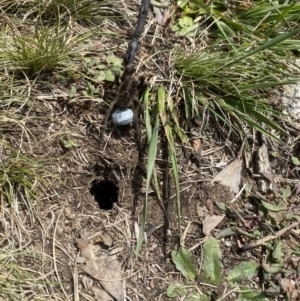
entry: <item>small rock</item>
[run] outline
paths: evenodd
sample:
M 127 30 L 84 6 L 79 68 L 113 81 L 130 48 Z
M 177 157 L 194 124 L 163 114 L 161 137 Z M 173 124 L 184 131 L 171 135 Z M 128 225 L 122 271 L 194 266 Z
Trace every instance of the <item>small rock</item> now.
M 283 105 L 285 105 L 286 109 L 285 108 L 285 113 L 287 113 L 294 118 L 298 120 L 300 119 L 300 80 L 299 82 L 295 84 L 285 85 L 284 87 L 284 91 L 281 96 L 281 100 Z M 300 59 L 296 59 L 294 64 L 300 68 Z
M 118 108 L 113 112 L 112 117 L 114 124 L 118 125 L 126 125 L 130 124 L 133 120 L 134 115 L 132 110 L 130 109 L 120 109 Z

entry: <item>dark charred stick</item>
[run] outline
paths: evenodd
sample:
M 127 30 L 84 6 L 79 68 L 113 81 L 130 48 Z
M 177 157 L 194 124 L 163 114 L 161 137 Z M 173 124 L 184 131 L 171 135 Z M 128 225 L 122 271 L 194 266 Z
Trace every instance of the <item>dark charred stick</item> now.
M 139 95 L 139 88 L 141 88 L 136 79 L 134 75 L 134 64 L 135 54 L 138 47 L 138 42 L 144 27 L 149 8 L 150 2 L 152 0 L 142 0 L 141 5 L 139 13 L 138 20 L 134 34 L 130 43 L 129 43 L 125 59 L 125 69 L 121 77 L 121 83 L 119 87 L 118 95 L 115 100 L 107 111 L 104 119 L 103 124 L 106 128 L 111 115 L 116 109 L 123 110 L 131 109 L 133 115 L 133 120 L 135 124 L 136 130 L 136 138 L 138 142 L 138 147 L 140 150 L 140 139 L 139 120 L 137 112 L 135 112 L 134 105 L 138 105 L 140 108 Z M 101 131 L 100 136 L 100 146 L 102 141 L 104 132 L 105 131 Z M 124 125 L 124 123 L 120 123 L 120 125 Z
M 135 54 L 138 47 L 138 44 L 139 38 L 143 30 L 148 12 L 151 0 L 142 0 L 142 1 L 139 13 L 137 25 L 131 42 L 130 43 L 128 47 L 125 60 L 126 60 L 126 65 L 131 64 L 133 64 L 135 58 Z

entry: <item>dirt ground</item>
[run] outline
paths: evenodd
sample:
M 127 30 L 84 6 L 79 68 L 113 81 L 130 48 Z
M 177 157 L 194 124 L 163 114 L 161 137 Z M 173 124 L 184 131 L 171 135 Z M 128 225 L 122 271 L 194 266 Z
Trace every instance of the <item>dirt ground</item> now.
M 27 248 L 48 254 L 43 263 L 43 272 L 54 285 L 48 287 L 48 300 L 116 300 L 121 295 L 127 300 L 170 300 L 166 294 L 169 283 L 183 278 L 171 261 L 171 251 L 179 248 L 178 219 L 174 181 L 163 134 L 160 138 L 157 167 L 161 198 L 157 198 L 153 184 L 149 196 L 146 235 L 139 258 L 135 259 L 135 249 L 145 194 L 147 152 L 145 126 L 141 117 L 141 130 L 144 147 L 139 153 L 133 125 L 119 128 L 111 125 L 106 129 L 102 124 L 105 113 L 117 90 L 117 86 L 110 84 L 98 84 L 99 92 L 88 98 L 79 93 L 87 87 L 88 81 L 86 77 L 70 81 L 57 78 L 55 74 L 49 74 L 41 79 L 19 88 L 20 93 L 28 93 L 28 102 L 21 106 L 17 104 L 7 109 L 12 112 L 18 111 L 32 120 L 26 125 L 28 136 L 21 130 L 10 128 L 1 130 L 7 142 L 35 160 L 52 158 L 47 168 L 58 178 L 45 179 L 47 186 L 43 197 L 37 203 L 37 213 L 33 219 L 28 219 L 21 236 L 30 236 Z M 191 139 L 201 139 L 201 156 L 195 157 L 191 148 L 177 144 L 176 148 L 179 166 L 181 201 L 181 229 L 184 234 L 184 247 L 191 250 L 195 265 L 199 267 L 203 243 L 206 238 L 202 230 L 202 221 L 207 214 L 222 214 L 218 204 L 223 203 L 232 207 L 220 224 L 212 231 L 212 235 L 231 225 L 239 226 L 250 232 L 256 228 L 259 220 L 257 205 L 244 192 L 230 205 L 235 196 L 223 185 L 209 182 L 221 169 L 215 166 L 220 162 L 230 162 L 238 152 L 241 145 L 218 125 L 210 120 L 205 133 L 199 131 L 202 126 L 192 122 L 189 130 Z M 168 60 L 170 52 L 178 42 L 170 30 L 149 21 L 137 55 L 138 77 L 143 74 L 156 79 L 154 87 L 161 83 L 167 84 L 171 68 Z M 259 262 L 265 255 L 260 247 L 241 252 L 242 247 L 251 240 L 234 236 L 221 240 L 225 275 L 236 263 L 253 258 Z M 271 157 L 272 172 L 283 178 L 293 180 L 298 178 L 298 169 L 292 168 L 286 157 L 299 156 L 299 142 L 297 136 L 286 140 L 284 147 L 274 145 L 272 151 L 277 151 L 279 156 Z M 115 263 L 106 272 L 111 274 L 111 281 L 116 283 L 105 291 L 116 290 L 116 296 L 105 297 L 99 290 L 103 285 L 101 273 L 97 275 L 86 265 L 96 258 Z M 243 154 L 242 185 L 249 183 L 259 192 L 258 186 L 253 170 L 253 155 L 259 144 L 249 133 L 249 149 Z M 126 50 L 126 40 L 108 41 L 106 36 L 91 40 L 90 57 L 99 57 L 103 49 L 98 46 L 107 42 L 110 46 L 109 51 L 122 58 Z M 230 290 L 225 284 L 217 287 L 198 282 L 198 286 L 201 291 L 211 290 L 212 300 L 218 300 Z M 158 49 L 166 50 L 155 57 L 155 65 L 151 59 L 146 65 L 141 63 Z M 237 296 L 233 291 L 221 300 L 236 300 Z M 26 219 L 28 208 L 19 208 L 21 217 Z M 259 279 L 249 284 L 254 288 L 261 288 L 261 283 Z M 299 200 L 297 194 L 289 202 L 298 207 Z M 78 90 L 73 97 L 68 97 L 72 85 Z M 22 247 L 25 241 L 15 238 L 15 246 Z M 23 263 L 34 270 L 40 268 L 31 263 Z M 100 131 L 105 131 L 104 140 L 100 145 Z M 95 248 L 88 255 L 82 252 L 89 248 Z M 120 23 L 120 32 L 126 24 Z M 184 100 L 178 97 L 178 105 Z M 238 215 L 243 210 L 243 217 Z M 285 184 L 279 182 L 278 187 Z

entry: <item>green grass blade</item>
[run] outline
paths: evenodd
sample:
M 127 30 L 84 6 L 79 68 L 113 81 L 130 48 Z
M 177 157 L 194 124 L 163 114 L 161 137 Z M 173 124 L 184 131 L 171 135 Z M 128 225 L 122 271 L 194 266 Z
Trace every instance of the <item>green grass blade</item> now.
M 137 242 L 136 251 L 136 256 L 138 257 L 140 253 L 142 244 L 145 226 L 147 214 L 148 202 L 148 193 L 151 181 L 152 175 L 154 170 L 156 157 L 157 153 L 158 135 L 159 121 L 159 112 L 158 114 L 159 106 L 159 90 L 158 93 L 158 101 L 154 110 L 153 114 L 155 119 L 154 124 L 151 135 L 150 142 L 148 150 L 147 170 L 146 189 L 146 195 L 144 203 L 142 215 L 140 228 L 139 235 Z M 146 97 L 146 102 L 148 98 L 149 97 Z
M 182 244 L 182 240 L 181 219 L 181 208 L 180 191 L 179 178 L 177 160 L 174 139 L 173 135 L 173 131 L 175 131 L 168 120 L 169 116 L 167 114 L 165 106 L 166 100 L 166 95 L 164 87 L 159 87 L 159 93 L 158 102 L 159 112 L 168 142 L 169 148 L 169 155 L 171 159 L 172 169 L 173 173 L 176 192 L 177 217 L 178 219 L 178 230 L 180 241 L 181 246 Z M 169 98 L 168 102 L 170 106 L 169 108 L 172 113 L 173 109 L 173 103 Z M 173 112 L 174 115 L 170 114 L 176 119 L 177 117 L 175 113 Z
M 145 92 L 143 96 L 144 112 L 144 117 L 146 129 L 146 132 L 148 144 L 150 143 L 151 139 L 152 131 L 151 120 L 149 110 L 149 87 L 147 87 Z
M 170 144 L 169 151 L 170 156 L 172 165 L 172 169 L 173 173 L 175 186 L 176 192 L 176 198 L 178 225 L 178 230 L 180 242 L 181 247 L 183 244 L 182 237 L 181 218 L 181 201 L 180 194 L 179 175 L 178 170 L 177 159 L 174 144 L 173 136 L 171 130 L 169 134 L 170 139 L 169 144 Z
M 223 68 L 226 67 L 228 67 L 235 64 L 240 61 L 245 59 L 263 50 L 268 49 L 277 44 L 295 35 L 300 32 L 300 28 L 298 28 L 286 33 L 284 33 L 264 43 L 263 44 L 252 51 L 243 55 L 229 63 L 223 66 Z

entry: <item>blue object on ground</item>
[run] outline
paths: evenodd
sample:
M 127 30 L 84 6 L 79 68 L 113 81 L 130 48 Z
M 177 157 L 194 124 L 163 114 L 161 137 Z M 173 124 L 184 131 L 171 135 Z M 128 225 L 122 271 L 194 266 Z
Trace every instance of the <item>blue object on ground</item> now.
M 113 112 L 112 117 L 114 124 L 118 125 L 126 125 L 130 124 L 133 120 L 134 115 L 132 110 L 130 109 L 120 109 L 118 108 Z

